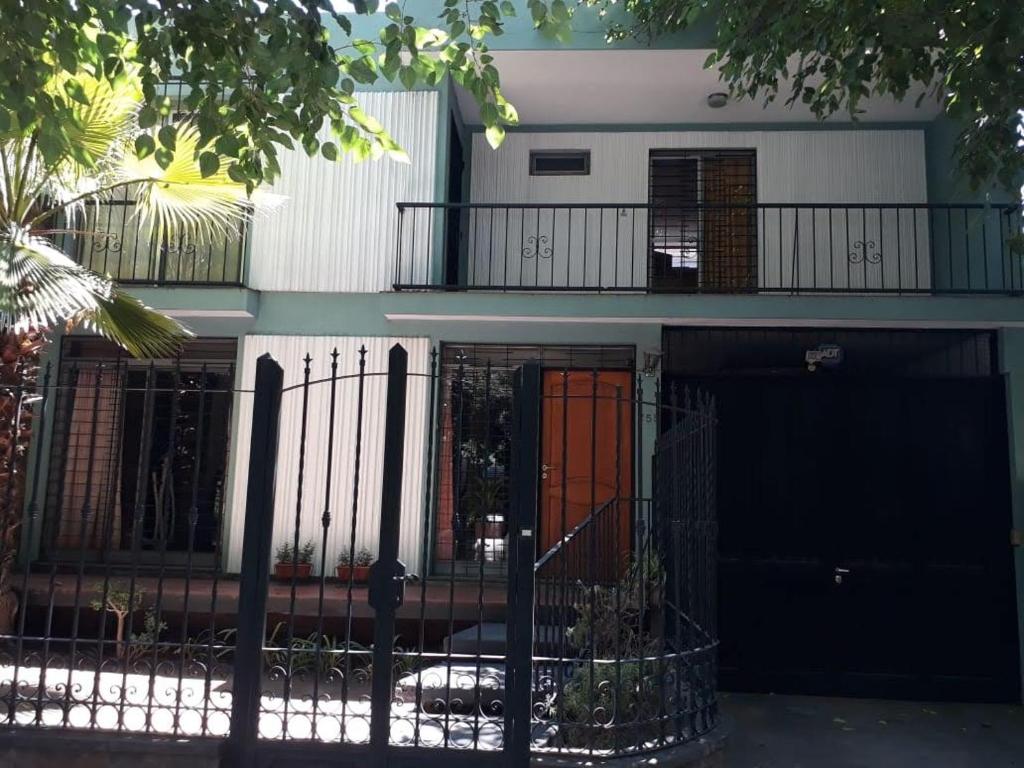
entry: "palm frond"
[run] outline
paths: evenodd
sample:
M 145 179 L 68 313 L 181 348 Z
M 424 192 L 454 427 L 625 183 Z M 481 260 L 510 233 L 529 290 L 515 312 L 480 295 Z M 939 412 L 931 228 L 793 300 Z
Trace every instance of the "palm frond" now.
M 136 298 L 120 291 L 115 285 L 107 297 L 97 297 L 98 307 L 95 311 L 83 315 L 81 323 L 87 329 L 92 330 L 116 343 L 137 358 L 153 358 L 170 357 L 180 350 L 181 343 L 194 335 L 175 320 L 146 306 Z
M 59 325 L 81 325 L 102 335 L 123 347 L 136 357 L 161 357 L 171 355 L 191 334 L 177 322 L 145 306 L 137 300 L 120 292 L 111 280 L 82 267 L 44 239 L 15 226 L 0 231 L 0 330 L 11 332 L 46 329 Z
M 87 103 L 72 101 L 74 120 L 65 127 L 70 153 L 75 161 L 88 167 L 90 159 L 93 165 L 116 151 L 120 151 L 133 128 L 142 97 L 142 92 L 137 79 L 131 76 L 118 77 L 113 83 L 105 79 L 98 79 L 86 74 L 78 74 L 75 78 Z
M 166 168 L 161 168 L 153 154 L 141 160 L 129 152 L 124 159 L 125 178 L 141 180 L 136 187 L 137 214 L 142 225 L 149 224 L 158 236 L 172 239 L 180 235 L 196 242 L 203 243 L 222 235 L 240 221 L 250 219 L 256 207 L 266 207 L 277 203 L 278 197 L 257 190 L 251 196 L 245 185 L 232 180 L 226 170 L 227 162 L 222 162 L 213 174 L 203 177 L 197 155 L 202 149 L 198 129 L 189 122 L 178 126 L 173 158 Z

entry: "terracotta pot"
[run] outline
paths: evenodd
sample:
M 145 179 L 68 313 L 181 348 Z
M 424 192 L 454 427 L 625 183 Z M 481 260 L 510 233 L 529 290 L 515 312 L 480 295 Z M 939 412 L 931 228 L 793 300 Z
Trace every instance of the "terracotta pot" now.
M 368 583 L 370 566 L 348 566 L 339 564 L 336 568 L 338 579 L 347 584 L 351 575 L 352 583 Z
M 302 563 L 294 564 L 290 562 L 280 562 L 275 564 L 274 573 L 275 577 L 281 579 L 290 579 L 294 577 L 298 579 L 307 579 L 311 577 L 312 563 Z
M 504 538 L 507 528 L 504 519 L 491 519 L 485 522 L 476 522 L 474 528 L 474 534 L 476 539 L 484 538 L 491 539 L 499 539 Z

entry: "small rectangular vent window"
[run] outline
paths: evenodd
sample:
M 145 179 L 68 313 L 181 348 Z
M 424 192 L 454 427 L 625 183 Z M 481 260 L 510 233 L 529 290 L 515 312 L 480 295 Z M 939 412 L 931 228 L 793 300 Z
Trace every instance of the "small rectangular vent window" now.
M 530 175 L 534 176 L 555 175 L 590 175 L 590 150 L 532 150 L 530 154 Z

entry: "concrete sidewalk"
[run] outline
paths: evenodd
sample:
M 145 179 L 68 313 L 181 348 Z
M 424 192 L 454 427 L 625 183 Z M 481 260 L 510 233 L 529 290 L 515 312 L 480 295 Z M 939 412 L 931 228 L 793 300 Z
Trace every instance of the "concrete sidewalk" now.
M 933 768 L 1001 768 L 1024 767 L 1024 710 L 1022 706 L 902 702 L 818 697 L 721 693 L 722 710 L 733 718 L 735 727 L 726 750 L 727 768 Z

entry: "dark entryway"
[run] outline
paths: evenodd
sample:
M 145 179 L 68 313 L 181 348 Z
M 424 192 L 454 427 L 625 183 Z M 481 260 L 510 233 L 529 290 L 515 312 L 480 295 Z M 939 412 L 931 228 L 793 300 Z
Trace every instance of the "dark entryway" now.
M 1018 650 L 1014 596 L 1004 382 L 996 372 L 993 340 L 987 333 L 683 330 L 666 332 L 668 377 L 698 382 L 716 395 L 720 417 L 719 462 L 721 677 L 726 689 L 929 699 L 1012 701 L 1019 699 Z M 832 360 L 809 371 L 806 352 L 830 351 Z
M 453 209 L 446 212 L 445 225 L 445 251 L 444 274 L 445 285 L 456 287 L 459 283 L 461 252 L 461 233 L 465 232 L 465 212 L 459 209 Z M 456 123 L 452 118 L 449 129 L 447 197 L 448 203 L 463 203 L 463 177 L 465 169 L 464 149 Z

